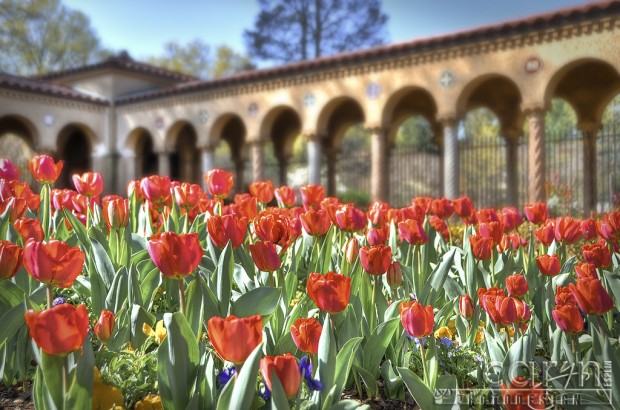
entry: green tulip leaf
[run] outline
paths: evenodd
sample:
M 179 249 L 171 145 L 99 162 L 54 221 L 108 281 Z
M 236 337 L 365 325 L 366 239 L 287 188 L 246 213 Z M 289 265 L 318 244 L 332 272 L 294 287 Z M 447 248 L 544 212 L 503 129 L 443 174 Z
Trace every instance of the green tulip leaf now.
M 336 388 L 335 397 L 340 398 L 343 392 L 352 366 L 355 358 L 356 353 L 361 344 L 363 338 L 357 337 L 348 340 L 340 350 L 337 355 L 336 359 L 335 378 L 334 384 Z
M 232 305 L 232 313 L 238 317 L 247 317 L 258 314 L 262 316 L 269 315 L 275 311 L 281 296 L 281 291 L 279 288 L 263 287 L 258 287 L 240 296 Z
M 375 376 L 368 371 L 358 366 L 354 365 L 354 370 L 358 373 L 365 385 L 368 396 L 372 398 L 378 397 L 379 393 L 379 388 Z
M 255 396 L 256 388 L 256 382 L 260 361 L 263 355 L 263 343 L 260 343 L 252 352 L 243 365 L 236 379 L 232 394 L 231 402 L 229 408 L 232 410 L 241 410 L 250 408 Z
M 232 245 L 230 240 L 220 255 L 216 272 L 216 295 L 219 302 L 218 304 L 220 315 L 227 318 L 228 314 L 232 291 L 232 279 L 234 268 L 234 259 L 232 251 Z
M 369 410 L 372 408 L 368 405 L 362 405 L 358 402 L 353 400 L 343 400 L 329 407 L 327 410 Z
M 410 393 L 420 408 L 426 410 L 435 408 L 435 400 L 433 392 L 429 389 L 420 377 L 408 368 L 398 367 L 397 370 Z
M 334 336 L 330 319 L 330 315 L 326 314 L 319 342 L 318 355 L 318 366 L 317 370 L 318 378 L 323 384 L 323 388 L 316 397 L 318 398 L 320 405 L 324 402 L 327 395 L 334 385 L 336 364 L 337 350 L 336 342 Z
M 274 370 L 272 370 L 271 375 L 271 391 L 272 393 L 270 401 L 270 408 L 276 410 L 284 410 L 291 409 L 284 389 L 282 384 L 278 378 Z
M 380 324 L 373 330 L 364 347 L 363 352 L 363 368 L 373 375 L 375 379 L 379 377 L 381 361 L 390 342 L 393 336 L 400 324 L 400 318 L 396 317 Z
M 224 387 L 221 392 L 218 400 L 216 410 L 230 410 L 230 404 L 231 402 L 235 379 L 231 378 Z
M 71 384 L 68 388 L 68 393 L 66 399 L 66 409 L 88 409 L 92 408 L 92 391 L 94 379 L 94 374 L 93 369 L 95 365 L 95 359 L 92 347 L 92 343 L 89 336 L 84 343 L 82 350 L 75 353 L 74 354 L 77 359 L 77 364 L 70 377 Z

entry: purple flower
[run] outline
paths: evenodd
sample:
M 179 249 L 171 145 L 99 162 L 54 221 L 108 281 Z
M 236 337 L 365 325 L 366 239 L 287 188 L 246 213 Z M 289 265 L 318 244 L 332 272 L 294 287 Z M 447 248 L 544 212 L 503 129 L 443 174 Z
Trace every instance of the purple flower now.
M 313 368 L 310 359 L 309 361 L 307 356 L 303 356 L 300 361 L 299 366 L 300 371 L 305 380 L 306 381 L 310 391 L 319 391 L 323 389 L 323 385 L 321 381 L 312 378 L 312 372 Z
M 444 336 L 442 338 L 441 336 L 440 342 L 445 345 L 449 350 L 452 345 L 453 345 L 453 341 L 450 339 Z
M 268 401 L 270 400 L 271 396 L 271 392 L 267 385 L 266 384 L 262 384 L 263 388 L 261 389 L 259 389 L 259 394 L 263 400 Z
M 236 366 L 230 366 L 232 367 L 222 369 L 218 374 L 217 376 L 218 380 L 218 387 L 220 388 L 226 385 L 231 378 L 237 373 L 236 368 Z
M 62 297 L 57 297 L 53 300 L 52 304 L 52 308 L 53 307 L 66 303 L 66 300 Z

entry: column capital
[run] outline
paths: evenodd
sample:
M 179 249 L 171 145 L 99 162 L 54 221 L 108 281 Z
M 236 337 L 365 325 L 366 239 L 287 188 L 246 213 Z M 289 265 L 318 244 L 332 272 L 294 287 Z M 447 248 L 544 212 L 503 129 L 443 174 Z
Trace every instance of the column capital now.
M 544 115 L 545 114 L 547 110 L 544 104 L 534 103 L 530 104 L 521 104 L 521 109 L 526 116 L 528 117 L 540 115 Z
M 447 114 L 442 116 L 438 116 L 437 121 L 439 123 L 444 127 L 447 126 L 455 126 L 458 122 L 458 117 L 454 114 Z
M 373 134 L 386 135 L 388 129 L 385 127 L 383 127 L 376 125 L 372 126 L 365 126 L 365 130 Z
M 257 138 L 259 139 L 250 139 L 247 141 L 246 142 L 247 145 L 251 147 L 256 146 L 263 146 L 267 143 L 267 139 Z
M 322 141 L 324 136 L 316 131 L 314 130 L 308 130 L 301 133 L 304 138 L 309 141 L 321 142 Z
M 517 142 L 522 133 L 522 130 L 518 128 L 514 127 L 508 127 L 506 128 L 501 130 L 500 135 L 504 136 L 508 142 L 513 142 L 511 141 Z
M 217 143 L 206 143 L 208 144 L 201 145 L 196 148 L 201 151 L 214 152 L 217 146 Z
M 596 132 L 600 129 L 601 125 L 601 123 L 596 121 L 579 121 L 577 124 L 577 128 L 584 133 L 589 133 L 596 134 Z

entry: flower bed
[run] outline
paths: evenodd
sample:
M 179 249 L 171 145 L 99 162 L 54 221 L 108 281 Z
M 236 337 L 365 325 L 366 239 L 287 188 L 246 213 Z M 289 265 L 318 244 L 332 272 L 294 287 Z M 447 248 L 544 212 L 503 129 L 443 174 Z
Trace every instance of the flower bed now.
M 76 191 L 52 189 L 63 165 L 44 155 L 31 161 L 31 172 L 43 184 L 40 194 L 33 193 L 9 161 L 0 160 L 0 378 L 5 387 L 31 380 L 35 408 L 160 408 L 173 409 L 278 408 L 345 409 L 363 407 L 360 402 L 342 397 L 404 399 L 410 394 L 422 409 L 459 405 L 463 407 L 501 404 L 509 409 L 583 406 L 620 408 L 620 360 L 618 306 L 620 298 L 620 211 L 582 220 L 564 216 L 549 219 L 545 204 L 528 204 L 522 213 L 514 208 L 476 210 L 469 199 L 414 198 L 410 207 L 394 209 L 384 202 L 373 202 L 366 212 L 325 196 L 321 186 L 306 185 L 298 193 L 286 186 L 275 189 L 271 181 L 252 182 L 249 194 L 236 195 L 231 203 L 226 202 L 234 184 L 231 173 L 216 169 L 205 175 L 208 194 L 195 184 L 172 182 L 167 177 L 151 176 L 129 184 L 127 198 L 111 195 L 100 198 L 104 183 L 97 172 L 74 176 Z

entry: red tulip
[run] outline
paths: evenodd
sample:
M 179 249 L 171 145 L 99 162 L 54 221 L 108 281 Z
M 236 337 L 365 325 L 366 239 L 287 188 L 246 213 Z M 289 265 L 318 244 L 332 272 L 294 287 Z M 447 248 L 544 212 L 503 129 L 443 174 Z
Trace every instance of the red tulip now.
M 214 316 L 209 319 L 207 323 L 208 336 L 215 350 L 223 359 L 234 363 L 238 365 L 243 363 L 251 353 L 262 341 L 262 319 L 260 315 L 255 315 L 243 318 L 238 318 L 234 315 L 230 315 L 225 318 Z
M 24 266 L 29 274 L 36 280 L 43 283 L 60 288 L 66 288 L 71 287 L 73 283 L 84 267 L 85 256 L 84 252 L 77 247 L 70 247 L 67 243 L 56 240 L 51 240 L 47 243 L 39 242 L 30 239 L 26 244 L 24 249 L 23 258 Z
M 575 270 L 577 274 L 578 278 L 591 279 L 599 279 L 596 267 L 593 263 L 580 263 L 575 266 Z
M 531 311 L 528 304 L 523 301 L 519 299 L 513 298 L 515 305 L 517 316 L 517 317 L 516 321 L 521 322 L 526 322 L 530 320 L 531 318 Z
M 421 245 L 428 242 L 429 238 L 421 223 L 414 219 L 409 219 L 398 223 L 398 229 L 399 235 L 401 239 L 406 241 L 410 244 L 415 245 Z
M 498 246 L 499 252 L 504 252 L 513 249 L 518 249 L 522 245 L 526 245 L 527 243 L 523 238 L 522 239 L 516 231 L 512 233 L 503 235 L 502 240 Z
M 88 197 L 94 197 L 98 196 L 103 192 L 104 184 L 103 178 L 101 174 L 97 172 L 86 172 L 81 175 L 75 174 L 71 177 L 77 192 Z
M 20 173 L 19 169 L 13 162 L 8 159 L 0 158 L 0 179 L 19 181 L 20 177 Z
M 503 403 L 506 407 L 507 410 L 542 410 L 548 408 L 545 402 L 545 393 L 541 383 L 534 383 L 520 376 L 514 378 L 507 387 L 502 381 L 500 388 Z
M 560 262 L 558 257 L 555 253 L 554 255 L 542 255 L 536 258 L 536 263 L 539 269 L 540 273 L 546 276 L 554 276 L 560 273 L 561 267 Z
M 201 247 L 197 233 L 183 234 L 178 234 L 174 232 L 161 232 L 151 236 L 148 241 L 147 246 L 148 253 L 155 264 L 165 277 L 180 279 L 190 274 L 196 269 L 200 262 L 204 253 Z
M 528 285 L 524 275 L 518 274 L 514 274 L 506 277 L 506 287 L 508 292 L 510 296 L 517 297 L 524 296 L 528 291 Z
M 399 306 L 401 321 L 404 328 L 409 335 L 413 337 L 420 338 L 431 335 L 433 333 L 434 323 L 434 314 L 432 306 L 424 306 L 415 300 L 410 302 L 404 302 Z
M 539 202 L 535 203 L 526 204 L 524 210 L 526 217 L 531 223 L 536 224 L 542 224 L 547 220 L 548 216 L 548 212 L 546 203 Z
M 424 214 L 428 214 L 432 212 L 432 205 L 434 198 L 430 197 L 416 197 L 412 199 L 412 205 L 418 207 Z
M 368 221 L 375 227 L 382 227 L 385 225 L 390 207 L 388 203 L 379 200 L 372 203 L 368 209 L 367 214 Z
M 254 228 L 257 236 L 264 241 L 270 241 L 280 246 L 284 249 L 287 249 L 294 239 L 292 235 L 289 217 L 282 213 L 271 212 L 268 210 L 260 211 L 254 222 Z
M 431 213 L 442 219 L 446 219 L 452 216 L 454 209 L 452 205 L 451 201 L 443 197 L 444 198 L 436 199 L 432 200 L 431 205 Z
M 580 308 L 584 313 L 594 315 L 600 315 L 607 312 L 613 308 L 613 301 L 608 293 L 602 285 L 600 280 L 587 278 L 579 278 L 576 284 L 569 284 L 569 288 L 576 300 Z
M 491 222 L 483 222 L 479 223 L 478 232 L 480 236 L 492 239 L 494 245 L 499 245 L 501 242 L 503 236 L 504 230 L 502 223 L 497 221 Z
M 577 306 L 577 301 L 570 290 L 568 286 L 558 286 L 556 290 L 555 301 L 556 306 L 565 305 L 569 304 Z
M 388 285 L 393 289 L 398 288 L 402 284 L 403 280 L 403 276 L 400 264 L 398 261 L 395 261 L 390 264 L 386 273 L 386 277 Z
M 288 186 L 282 186 L 275 189 L 275 196 L 277 200 L 280 207 L 290 207 L 294 205 L 296 201 L 294 189 Z
M 304 229 L 309 235 L 314 236 L 318 236 L 325 235 L 331 226 L 331 222 L 328 213 L 322 209 L 318 210 L 310 209 L 308 211 L 300 215 L 301 223 Z
M 351 278 L 334 272 L 328 272 L 324 275 L 317 273 L 311 273 L 308 278 L 307 283 L 307 295 L 314 301 L 318 308 L 332 314 L 341 312 L 347 307 L 350 296 L 351 282 Z
M 596 229 L 600 236 L 609 241 L 613 243 L 620 239 L 620 211 L 615 211 L 603 216 L 601 220 L 597 221 Z M 617 244 L 616 246 L 616 252 L 617 250 Z
M 611 254 L 608 248 L 604 242 L 602 243 L 598 242 L 594 244 L 586 244 L 582 246 L 582 253 L 584 258 L 586 262 L 590 263 L 599 268 L 611 266 Z
M 280 268 L 282 263 L 279 256 L 275 245 L 268 241 L 253 243 L 249 247 L 252 258 L 258 269 L 265 272 L 273 272 Z
M 258 201 L 263 204 L 266 204 L 272 201 L 274 197 L 274 186 L 272 180 L 267 180 L 263 181 L 258 181 L 254 182 L 249 185 L 249 190 L 252 196 L 256 197 Z
M 481 209 L 476 212 L 476 216 L 479 223 L 500 222 L 500 219 L 495 210 L 491 208 L 484 208 L 482 209 Z
M 583 235 L 584 240 L 588 241 L 596 238 L 597 235 L 596 224 L 595 220 L 592 218 L 587 218 L 583 220 L 582 221 L 580 225 L 580 229 Z
M 353 204 L 343 204 L 336 210 L 335 215 L 337 225 L 341 230 L 351 232 L 355 232 L 361 230 L 366 226 L 367 220 L 364 212 L 360 210 L 355 208 Z
M 81 348 L 88 332 L 89 324 L 88 312 L 85 306 L 80 304 L 76 307 L 68 303 L 64 303 L 52 308 L 36 312 L 31 309 L 25 312 L 24 316 L 29 330 L 30 335 L 41 349 L 49 355 L 65 355 Z
M 248 221 L 246 217 L 239 218 L 233 215 L 218 216 L 214 215 L 207 220 L 207 225 L 209 236 L 214 244 L 219 248 L 223 249 L 230 240 L 233 248 L 238 248 L 243 243 L 247 229 Z
M 22 264 L 23 252 L 22 248 L 18 245 L 6 240 L 0 240 L 0 279 L 9 279 L 16 275 Z
M 388 239 L 390 231 L 389 226 L 385 225 L 384 227 L 378 228 L 373 227 L 369 228 L 366 234 L 366 238 L 369 245 L 373 246 L 378 245 L 385 245 Z
M 202 188 L 197 184 L 193 184 L 185 182 L 173 187 L 174 198 L 179 207 L 187 211 L 195 209 L 200 205 L 200 201 L 202 197 L 203 193 Z
M 44 236 L 40 221 L 37 219 L 20 218 L 15 221 L 14 226 L 16 230 L 20 235 L 25 243 L 30 239 L 40 242 L 44 240 Z
M 337 226 L 336 212 L 340 207 L 342 205 L 339 199 L 334 197 L 327 197 L 322 200 L 320 204 L 320 209 L 325 210 L 328 214 L 329 217 L 332 223 Z
M 561 330 L 567 333 L 579 333 L 583 331 L 584 327 L 584 322 L 577 305 L 569 304 L 557 305 L 552 312 L 552 315 L 556 323 Z
M 345 249 L 345 256 L 349 264 L 354 264 L 357 259 L 359 255 L 359 244 L 356 238 L 352 236 L 347 242 Z
M 476 259 L 482 260 L 486 260 L 490 258 L 492 250 L 493 242 L 491 238 L 485 237 L 480 235 L 472 234 L 469 238 L 473 254 Z
M 105 344 L 110 338 L 113 332 L 115 321 L 114 312 L 106 310 L 102 310 L 99 319 L 94 328 L 94 332 L 97 337 L 101 342 Z
M 207 189 L 211 195 L 215 198 L 222 199 L 228 197 L 234 185 L 234 179 L 233 174 L 225 170 L 221 169 L 211 169 L 205 176 L 206 185 Z
M 512 207 L 506 207 L 501 210 L 500 219 L 503 226 L 505 232 L 509 232 L 515 229 L 520 226 L 523 222 L 523 218 L 521 216 L 518 212 L 516 208 Z
M 322 331 L 322 325 L 314 318 L 298 318 L 291 327 L 291 335 L 294 342 L 298 349 L 305 353 L 316 354 L 318 353 L 319 342 Z
M 429 218 L 429 222 L 435 231 L 441 235 L 445 242 L 448 242 L 450 237 L 449 229 L 445 221 L 442 219 L 432 214 Z
M 503 289 L 498 288 L 496 285 L 488 289 L 484 288 L 479 288 L 477 293 L 478 295 L 479 304 L 483 307 L 483 309 L 487 310 L 485 296 L 495 296 L 493 297 L 501 296 L 505 297 L 506 295 Z
M 390 246 L 382 245 L 377 245 L 372 247 L 364 246 L 362 247 L 359 254 L 361 263 L 365 271 L 370 274 L 377 275 L 381 275 L 385 273 L 389 267 L 392 260 L 392 251 Z
M 45 155 L 36 155 L 29 161 L 29 167 L 32 174 L 37 181 L 46 184 L 53 184 L 58 178 L 62 170 L 64 162 L 62 160 L 57 163 L 49 156 Z
M 301 373 L 298 366 L 297 359 L 289 353 L 284 354 L 286 355 L 278 356 L 265 356 L 260 361 L 260 370 L 264 380 L 268 388 L 272 390 L 272 372 L 275 374 L 282 385 L 286 396 L 289 399 L 297 395 L 301 382 Z
M 169 177 L 167 176 L 152 175 L 141 179 L 140 186 L 141 190 L 145 198 L 149 201 L 159 206 L 170 203 L 171 199 L 171 182 Z
M 569 217 L 561 217 L 556 219 L 555 224 L 555 239 L 566 243 L 571 244 L 577 241 L 583 234 L 581 230 L 581 222 Z
M 23 218 L 27 210 L 27 203 L 25 199 L 20 197 L 12 197 L 0 202 L 0 215 L 3 215 L 9 209 L 9 221 L 14 223 L 18 219 Z
M 321 203 L 325 197 L 324 188 L 319 185 L 309 184 L 301 187 L 300 190 L 302 199 L 303 207 L 307 210 L 311 208 L 318 209 Z
M 467 294 L 459 296 L 459 312 L 465 319 L 470 320 L 473 318 L 474 312 L 474 306 L 471 297 Z
M 552 244 L 555 239 L 555 225 L 550 219 L 544 225 L 534 230 L 534 235 L 543 245 L 548 246 Z
M 493 296 L 495 295 L 484 295 L 484 306 L 491 320 L 495 323 L 503 325 L 509 325 L 514 323 L 518 318 L 517 306 L 516 305 L 518 299 L 501 295 Z
M 453 200 L 452 202 L 454 210 L 461 219 L 468 220 L 471 216 L 475 214 L 475 209 L 473 203 L 469 197 L 465 196 L 466 197 L 461 197 Z
M 101 200 L 103 217 L 109 229 L 119 229 L 126 226 L 129 221 L 129 201 L 121 196 L 115 195 L 107 195 Z

